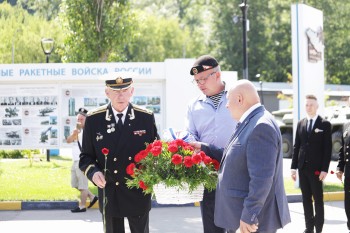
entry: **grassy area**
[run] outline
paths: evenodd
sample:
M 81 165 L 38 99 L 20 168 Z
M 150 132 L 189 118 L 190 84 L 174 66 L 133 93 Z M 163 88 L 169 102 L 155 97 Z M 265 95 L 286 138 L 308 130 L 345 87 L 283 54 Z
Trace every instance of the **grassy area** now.
M 51 157 L 51 162 L 47 162 L 45 157 L 42 157 L 40 162 L 37 158 L 31 167 L 28 159 L 6 159 L 0 160 L 0 201 L 18 200 L 19 201 L 44 201 L 48 200 L 61 201 L 71 200 L 69 201 L 79 200 L 79 192 L 70 186 L 70 170 L 72 162 L 70 158 L 64 158 L 57 156 Z M 300 194 L 300 189 L 294 188 L 294 182 L 289 178 L 285 180 L 285 188 L 287 194 Z M 324 187 L 324 192 L 343 191 L 343 187 L 341 183 L 326 183 Z M 97 195 L 97 189 L 90 181 L 89 183 L 90 190 Z
M 284 183 L 285 189 L 287 194 L 300 194 L 301 192 L 299 188 L 295 188 L 294 185 L 294 181 L 290 178 L 285 178 Z M 325 182 L 324 185 L 324 192 L 329 192 L 344 191 L 343 186 L 340 182 L 336 183 L 329 183 Z
M 72 163 L 71 159 L 63 158 L 56 156 L 50 158 L 51 162 L 47 162 L 46 158 L 42 158 L 41 161 L 35 161 L 31 167 L 28 159 L 6 159 L 0 160 L 0 201 L 18 200 L 27 201 L 52 200 L 56 201 L 60 200 L 64 201 L 69 200 L 79 200 L 79 191 L 78 191 L 70 186 L 70 170 Z M 94 193 L 97 194 L 97 188 L 89 181 L 90 190 Z

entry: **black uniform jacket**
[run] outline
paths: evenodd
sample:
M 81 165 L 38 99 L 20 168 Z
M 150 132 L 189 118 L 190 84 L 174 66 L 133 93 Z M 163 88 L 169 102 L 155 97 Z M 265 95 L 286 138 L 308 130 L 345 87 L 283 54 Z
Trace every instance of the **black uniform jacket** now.
M 322 172 L 320 171 L 328 172 L 331 156 L 332 147 L 331 130 L 331 126 L 330 122 L 319 116 L 317 117 L 310 135 L 308 135 L 307 130 L 307 118 L 302 119 L 298 122 L 296 134 L 295 139 L 293 155 L 291 169 L 303 169 L 306 161 L 309 167 L 316 171 Z
M 111 104 L 100 107 L 89 112 L 86 120 L 83 135 L 82 151 L 80 155 L 80 161 L 79 166 L 91 182 L 94 174 L 99 171 L 104 173 L 105 161 L 105 156 L 102 152 L 103 147 L 108 149 L 106 179 L 107 183 L 105 189 L 107 199 L 106 210 L 106 215 L 110 216 L 121 217 L 136 216 L 141 215 L 149 211 L 151 207 L 151 196 L 143 194 L 141 189 L 129 189 L 126 185 L 126 177 L 130 177 L 126 173 L 126 168 L 130 163 L 134 162 L 134 156 L 140 151 L 146 148 L 146 143 L 152 143 L 158 136 L 153 113 L 149 111 L 132 104 L 129 104 L 126 116 L 122 130 L 118 133 L 117 126 L 117 117 L 113 115 Z M 103 200 L 103 189 L 98 189 L 100 211 L 102 212 Z
M 339 157 L 337 169 L 343 172 L 345 171 L 345 176 L 346 178 L 350 178 L 350 133 L 350 123 L 346 123 L 343 127 L 342 147 L 340 149 L 339 153 Z M 350 179 L 346 179 L 344 180 L 348 180 Z

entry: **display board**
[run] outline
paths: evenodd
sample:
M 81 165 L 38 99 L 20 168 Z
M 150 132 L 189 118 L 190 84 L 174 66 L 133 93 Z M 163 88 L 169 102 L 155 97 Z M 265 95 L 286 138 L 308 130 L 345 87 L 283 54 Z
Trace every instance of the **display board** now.
M 93 82 L 86 84 L 32 85 L 22 85 L 21 87 L 14 85 L 2 85 L 0 88 L 0 112 L 1 116 L 0 135 L 0 149 L 12 148 L 58 148 L 68 146 L 66 142 L 66 138 L 76 126 L 76 115 L 80 107 L 84 107 L 89 110 L 96 108 L 109 102 L 108 98 L 105 96 L 103 83 L 99 82 Z M 131 102 L 154 112 L 158 130 L 162 132 L 162 116 L 161 112 L 162 94 L 162 82 L 151 82 L 149 83 L 139 83 L 134 85 L 135 89 Z
M 36 147 L 58 147 L 58 141 L 58 88 L 54 86 L 40 85 L 42 86 L 31 86 L 2 85 L 0 93 L 0 112 L 1 116 L 0 135 L 0 146 L 3 148 L 7 147 L 11 148 L 16 147 L 23 147 L 27 148 Z

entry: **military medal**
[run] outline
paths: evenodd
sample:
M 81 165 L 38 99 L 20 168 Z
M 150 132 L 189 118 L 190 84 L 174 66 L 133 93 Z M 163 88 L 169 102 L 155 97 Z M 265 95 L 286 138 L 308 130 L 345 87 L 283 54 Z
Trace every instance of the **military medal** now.
M 111 133 L 115 131 L 115 124 L 113 123 L 109 125 L 107 125 L 107 129 L 108 127 L 107 132 L 107 133 Z

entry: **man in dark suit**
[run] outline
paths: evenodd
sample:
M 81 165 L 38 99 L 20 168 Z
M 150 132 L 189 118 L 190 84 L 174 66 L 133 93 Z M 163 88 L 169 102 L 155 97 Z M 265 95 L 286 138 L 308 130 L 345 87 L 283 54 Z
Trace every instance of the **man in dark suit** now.
M 85 123 L 83 135 L 83 140 L 82 151 L 80 155 L 80 160 L 79 167 L 92 182 L 99 187 L 98 192 L 100 203 L 100 211 L 102 212 L 104 225 L 107 233 L 124 233 L 124 217 L 128 218 L 130 229 L 132 233 L 149 233 L 149 212 L 151 208 L 151 195 L 144 195 L 141 189 L 129 189 L 126 185 L 126 177 L 131 178 L 126 173 L 126 167 L 134 161 L 134 157 L 137 153 L 145 148 L 145 143 L 152 143 L 158 136 L 153 113 L 130 103 L 129 101 L 134 92 L 132 74 L 121 73 L 111 74 L 111 77 L 107 76 L 105 91 L 106 95 L 109 99 L 110 103 L 89 112 Z M 104 201 L 104 192 L 106 198 Z
M 240 80 L 235 83 L 234 87 L 229 90 L 227 97 L 228 101 L 226 105 L 230 113 L 232 118 L 238 122 L 237 126 L 224 150 L 212 145 L 202 143 L 201 147 L 197 141 L 191 144 L 197 149 L 201 149 L 206 153 L 218 156 L 222 155 L 217 184 L 215 204 L 215 225 L 225 228 L 227 233 L 235 233 L 239 227 L 241 233 L 257 232 L 262 233 L 275 233 L 278 229 L 283 227 L 290 222 L 290 217 L 287 199 L 284 188 L 283 177 L 283 167 L 282 140 L 279 128 L 272 115 L 261 105 L 259 96 L 254 86 L 250 81 L 244 80 Z
M 344 186 L 344 202 L 345 210 L 347 218 L 347 226 L 349 231 L 350 229 L 350 122 L 345 124 L 344 123 L 343 129 L 342 146 L 340 149 L 339 157 L 336 174 L 339 179 L 342 180 L 343 176 L 344 172 L 345 173 Z
M 297 127 L 293 154 L 291 168 L 291 175 L 293 180 L 296 181 L 296 169 L 298 169 L 299 181 L 302 194 L 306 228 L 305 233 L 313 233 L 315 227 L 317 233 L 322 232 L 324 221 L 323 185 L 323 181 L 327 175 L 331 157 L 332 144 L 331 133 L 331 126 L 330 122 L 317 115 L 318 105 L 316 96 L 307 94 L 305 107 L 306 109 L 307 117 L 299 121 Z M 314 213 L 312 196 L 314 200 L 315 214 Z

